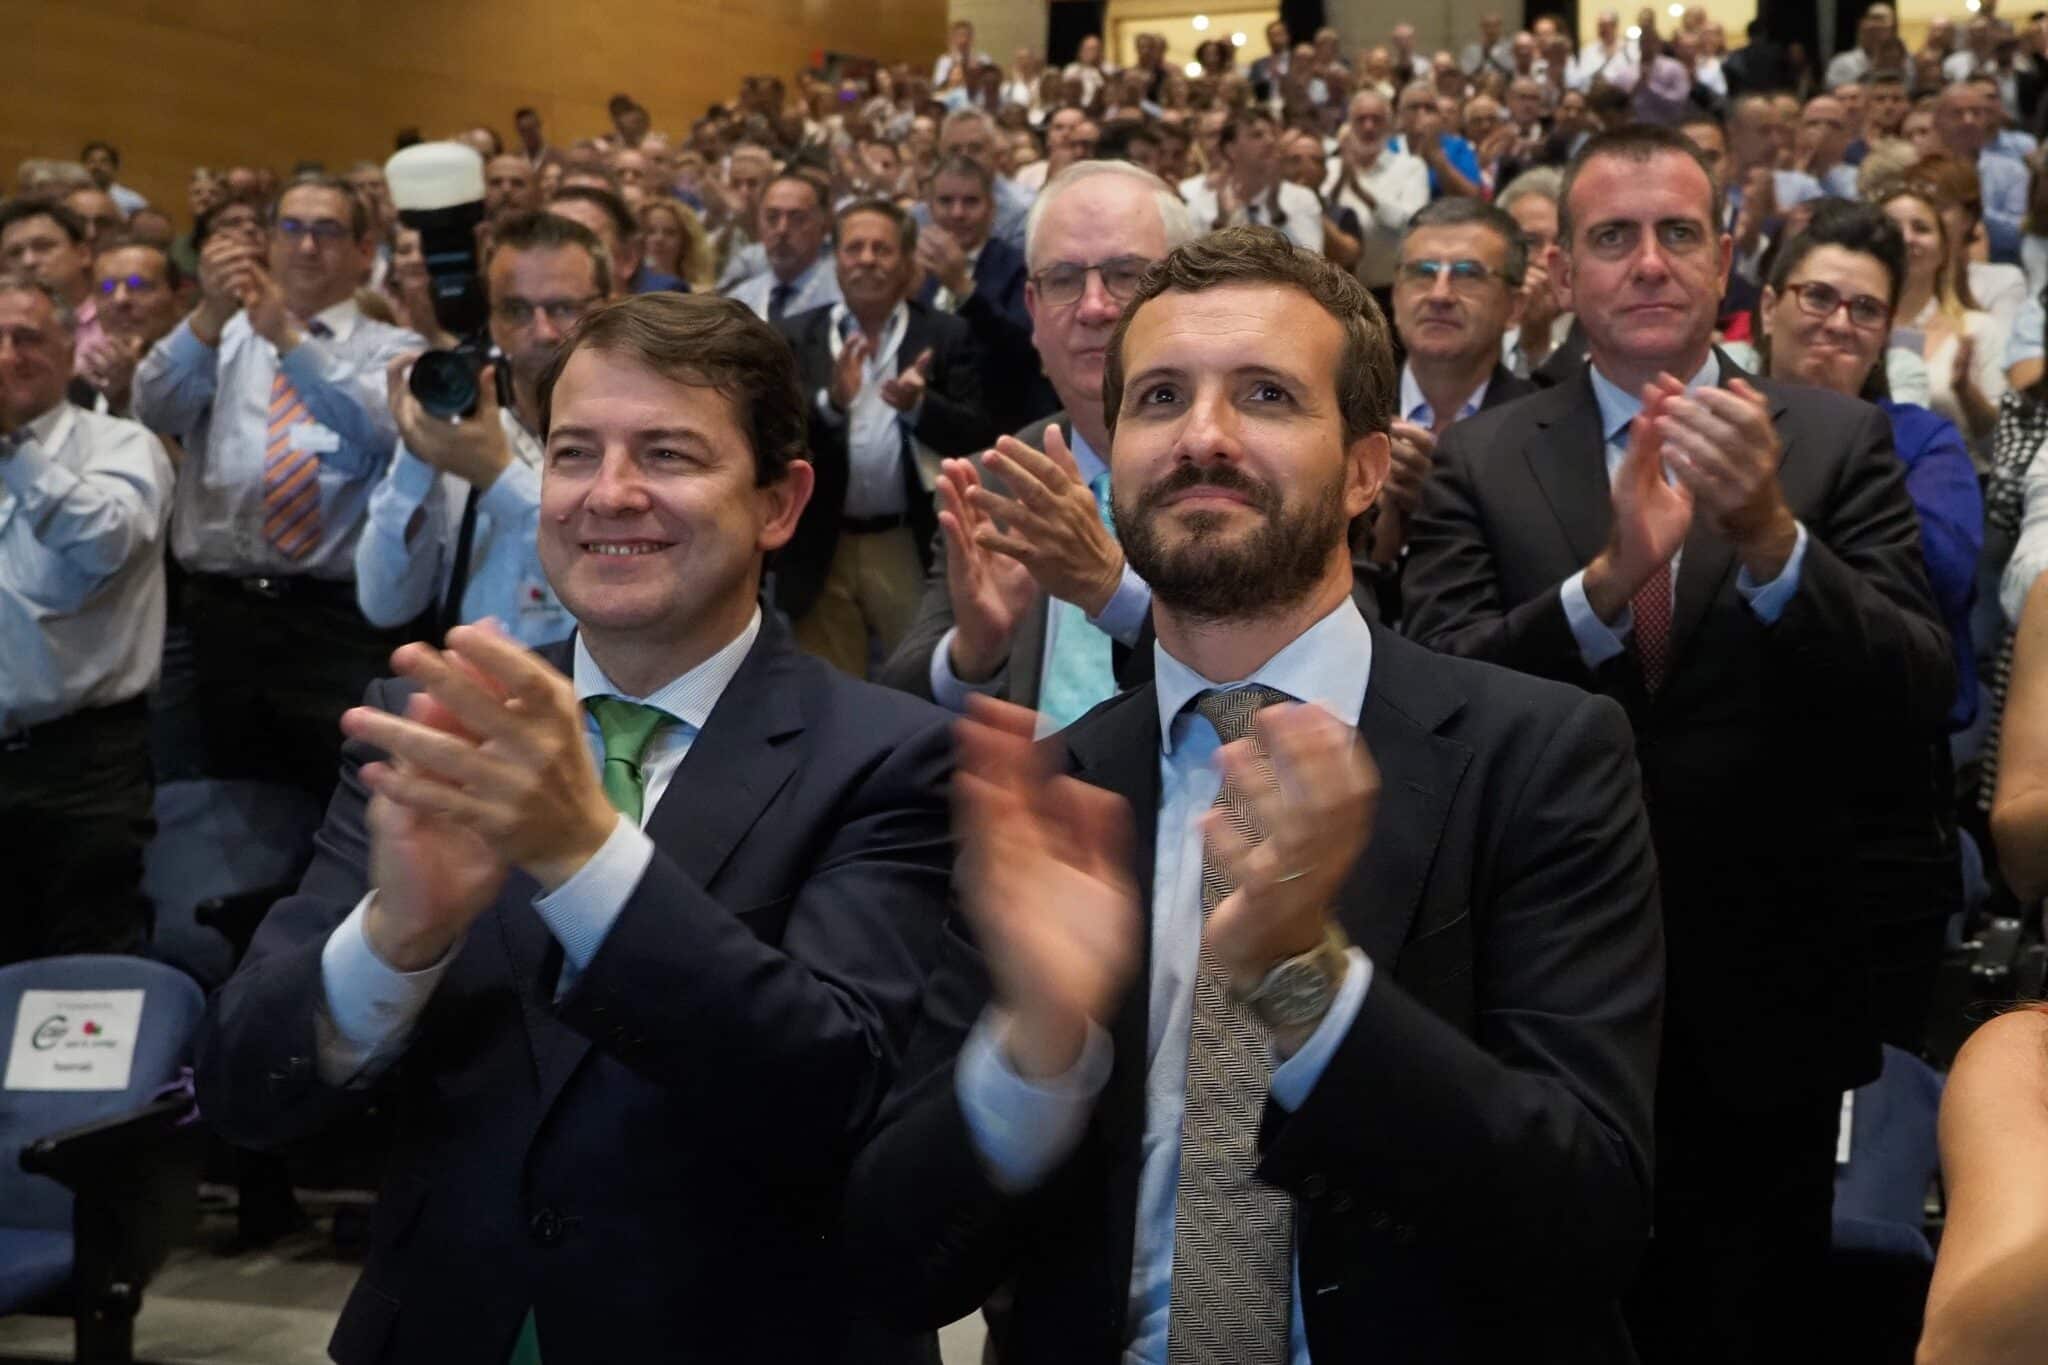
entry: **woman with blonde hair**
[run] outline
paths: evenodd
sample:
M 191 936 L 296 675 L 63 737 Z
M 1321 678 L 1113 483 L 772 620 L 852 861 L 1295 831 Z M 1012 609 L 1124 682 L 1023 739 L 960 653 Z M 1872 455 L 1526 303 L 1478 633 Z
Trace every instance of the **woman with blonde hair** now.
M 1997 418 L 1998 404 L 2008 387 L 2004 371 L 2004 339 L 1991 315 L 1966 302 L 1967 283 L 1955 267 L 1945 210 L 1951 206 L 1926 184 L 1917 182 L 1892 190 L 1879 205 L 1904 234 L 1907 247 L 1907 273 L 1894 315 L 1890 346 L 1920 355 L 1928 368 L 1928 407 L 1955 423 L 1970 441 L 1974 459 L 1981 465 Z
M 684 279 L 695 292 L 712 289 L 715 282 L 709 238 L 700 218 L 686 205 L 670 197 L 649 198 L 640 206 L 638 212 L 646 261 L 650 267 Z

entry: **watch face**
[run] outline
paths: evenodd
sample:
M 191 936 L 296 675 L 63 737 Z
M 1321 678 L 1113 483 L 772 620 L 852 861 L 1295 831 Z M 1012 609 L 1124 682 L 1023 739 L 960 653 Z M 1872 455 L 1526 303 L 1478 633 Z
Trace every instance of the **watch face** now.
M 1330 978 L 1317 961 L 1297 959 L 1279 965 L 1263 980 L 1253 998 L 1256 1009 L 1271 1024 L 1284 1027 L 1299 1025 L 1317 1018 L 1325 1011 L 1334 992 Z

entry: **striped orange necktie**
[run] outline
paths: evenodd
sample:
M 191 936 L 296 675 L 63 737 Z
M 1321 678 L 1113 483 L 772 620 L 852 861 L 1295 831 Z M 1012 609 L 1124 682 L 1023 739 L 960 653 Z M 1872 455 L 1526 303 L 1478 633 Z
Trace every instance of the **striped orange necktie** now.
M 302 560 L 320 541 L 322 525 L 318 479 L 319 458 L 316 453 L 292 448 L 291 427 L 307 420 L 309 415 L 298 393 L 281 369 L 274 376 L 270 402 L 264 465 L 265 540 L 289 560 Z

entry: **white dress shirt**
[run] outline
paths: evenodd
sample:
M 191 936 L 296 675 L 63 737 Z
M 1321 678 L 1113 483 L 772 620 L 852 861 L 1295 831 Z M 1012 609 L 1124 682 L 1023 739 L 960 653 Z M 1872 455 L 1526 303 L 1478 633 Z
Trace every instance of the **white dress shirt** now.
M 1342 157 L 1331 158 L 1322 194 L 1333 213 L 1347 207 L 1358 217 L 1361 233 L 1361 255 L 1353 273 L 1369 287 L 1387 287 L 1393 283 L 1402 240 L 1412 216 L 1429 203 L 1428 167 L 1419 156 L 1386 148 L 1367 169 L 1353 168 L 1347 178 Z M 1368 205 L 1353 189 L 1354 184 L 1374 201 Z
M 846 426 L 849 473 L 843 516 L 863 519 L 906 514 L 907 490 L 902 463 L 918 411 L 902 412 L 882 399 L 881 386 L 898 375 L 898 359 L 908 320 L 908 304 L 900 302 L 884 323 L 863 368 L 861 388 L 844 414 L 832 407 L 827 390 L 820 389 L 814 404 L 813 418 L 833 427 Z M 831 360 L 836 364 L 859 324 L 842 302 L 833 306 L 827 338 Z
M 161 439 L 136 422 L 95 414 L 63 401 L 0 445 L 0 738 L 85 709 L 108 706 L 140 695 L 152 685 L 159 671 L 165 615 L 163 537 L 170 512 L 173 472 Z
M 392 629 L 412 621 L 447 596 L 469 484 L 458 476 L 442 473 L 411 452 L 401 440 L 389 470 L 371 495 L 366 524 L 355 548 L 357 603 L 370 623 Z M 543 448 L 508 406 L 498 412 L 513 459 L 479 497 L 466 585 L 456 618 L 463 623 L 495 617 L 512 636 L 530 647 L 568 638 L 575 626 L 541 569 L 537 546 Z
M 1277 185 L 1278 215 L 1273 210 L 1274 194 L 1263 194 L 1254 203 L 1241 206 L 1224 225 L 1218 223 L 1220 205 L 1215 188 L 1208 184 L 1205 177 L 1193 177 L 1181 186 L 1190 217 L 1198 232 L 1206 232 L 1218 226 L 1257 225 L 1276 226 L 1296 245 L 1320 255 L 1325 248 L 1321 205 L 1315 192 L 1303 186 L 1284 181 Z
M 1124 1365 L 1166 1365 L 1176 1208 L 1194 987 L 1202 932 L 1202 821 L 1222 787 L 1215 756 L 1221 746 L 1213 726 L 1190 705 L 1203 692 L 1257 683 L 1323 707 L 1348 725 L 1357 725 L 1367 691 L 1372 657 L 1371 632 L 1350 597 L 1246 679 L 1221 682 L 1205 679 L 1155 643 L 1161 786 L 1150 924 L 1151 964 L 1141 1165 Z M 1109 1037 L 1093 1024 L 1083 1057 L 1067 1075 L 1045 1082 L 1028 1082 L 1014 1073 L 1003 1050 L 1004 1018 L 993 1007 L 972 1031 L 956 1066 L 955 1088 L 973 1141 L 999 1184 L 1015 1192 L 1035 1187 L 1079 1143 L 1113 1062 Z M 1272 1101 L 1290 1112 L 1304 1104 L 1356 1019 L 1370 988 L 1374 964 L 1354 946 L 1347 975 L 1327 1014 L 1298 1052 L 1275 1066 L 1268 1085 Z M 1294 1365 L 1309 1363 L 1296 1259 L 1289 1357 Z
M 618 697 L 659 708 L 676 719 L 651 735 L 639 764 L 643 778 L 643 807 L 639 826 L 620 815 L 608 840 L 587 863 L 554 891 L 534 898 L 533 906 L 565 951 L 556 995 L 566 992 L 593 957 L 639 883 L 656 850 L 643 831 L 695 740 L 758 637 L 763 619 L 758 608 L 741 634 L 705 661 L 644 698 L 630 696 L 607 678 L 578 635 L 573 648 L 573 681 L 579 701 L 600 696 Z M 316 1067 L 324 1084 L 366 1086 L 400 1054 L 442 975 L 463 945 L 456 942 L 439 962 L 415 972 L 401 972 L 385 964 L 369 946 L 362 926 L 374 887 L 327 939 L 321 958 L 322 998 L 315 1011 Z M 605 747 L 597 721 L 586 712 L 585 725 L 594 767 L 602 771 Z
M 418 334 L 364 318 L 350 299 L 308 320 L 306 337 L 285 357 L 253 331 L 244 312 L 226 325 L 217 348 L 206 346 L 184 321 L 155 345 L 138 367 L 133 384 L 133 415 L 152 430 L 181 439 L 187 453 L 177 480 L 171 545 L 179 563 L 192 572 L 233 575 L 303 575 L 343 582 L 353 577 L 353 547 L 373 487 L 388 465 L 398 436 L 389 408 L 386 369 L 391 360 L 427 345 Z M 296 448 L 317 453 L 321 533 L 313 550 L 296 560 L 279 553 L 264 537 L 264 467 L 273 379 L 281 370 L 295 388 L 309 416 L 291 429 Z M 312 335 L 315 322 L 330 335 Z

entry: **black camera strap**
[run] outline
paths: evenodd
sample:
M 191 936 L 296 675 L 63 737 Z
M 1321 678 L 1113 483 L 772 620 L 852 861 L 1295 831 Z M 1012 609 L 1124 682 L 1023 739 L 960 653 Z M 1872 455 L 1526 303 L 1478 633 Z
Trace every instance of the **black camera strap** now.
M 467 494 L 460 522 L 448 587 L 443 603 L 438 634 L 444 641 L 447 630 L 462 622 L 462 603 L 469 578 L 480 496 L 479 490 L 472 485 Z

